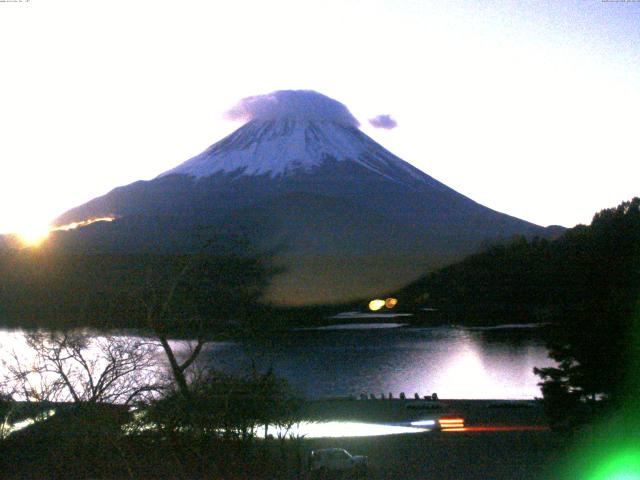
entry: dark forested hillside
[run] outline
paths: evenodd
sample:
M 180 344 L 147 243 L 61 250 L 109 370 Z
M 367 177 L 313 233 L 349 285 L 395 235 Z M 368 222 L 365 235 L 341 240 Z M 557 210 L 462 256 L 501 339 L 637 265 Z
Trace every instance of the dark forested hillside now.
M 406 288 L 400 295 L 410 301 L 436 308 L 443 319 L 452 322 L 486 324 L 549 321 L 566 322 L 569 317 L 576 318 L 583 316 L 612 318 L 629 314 L 640 285 L 640 198 L 635 198 L 614 208 L 596 213 L 590 226 L 580 225 L 568 231 L 555 241 L 519 238 L 510 244 L 493 246 L 460 262 L 430 274 Z
M 273 271 L 265 259 L 227 255 L 199 254 L 185 255 L 119 254 L 59 254 L 34 250 L 0 252 L 0 318 L 5 325 L 45 325 L 63 327 L 76 325 L 108 327 L 120 326 L 131 327 L 145 325 L 145 317 L 164 300 L 173 288 L 169 321 L 185 324 L 194 319 L 244 318 L 255 312 L 259 300 Z

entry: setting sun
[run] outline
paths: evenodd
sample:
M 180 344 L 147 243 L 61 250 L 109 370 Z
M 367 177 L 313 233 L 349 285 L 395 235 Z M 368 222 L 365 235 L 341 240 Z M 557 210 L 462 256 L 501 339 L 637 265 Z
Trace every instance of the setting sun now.
M 114 217 L 102 217 L 98 218 L 93 218 L 60 226 L 54 227 L 47 225 L 40 224 L 26 225 L 13 233 L 22 247 L 33 247 L 38 246 L 46 240 L 51 233 L 51 232 L 72 230 L 77 228 L 86 226 L 96 222 L 109 222 L 114 220 Z
M 36 246 L 42 243 L 48 236 L 51 230 L 51 228 L 47 225 L 39 225 L 35 224 L 30 226 L 26 226 L 18 231 L 16 235 L 22 245 L 26 247 Z

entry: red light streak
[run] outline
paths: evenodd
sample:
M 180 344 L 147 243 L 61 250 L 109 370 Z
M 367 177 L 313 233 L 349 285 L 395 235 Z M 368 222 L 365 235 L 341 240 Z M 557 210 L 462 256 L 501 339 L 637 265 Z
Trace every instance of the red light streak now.
M 466 427 L 465 430 L 471 432 L 494 432 L 517 431 L 547 431 L 551 428 L 547 426 L 533 425 L 520 425 L 506 426 L 478 426 Z
M 541 425 L 483 425 L 465 426 L 463 418 L 457 417 L 453 417 L 449 418 L 440 418 L 438 422 L 440 426 L 440 430 L 444 432 L 505 432 L 528 431 L 547 431 L 551 429 L 547 426 Z

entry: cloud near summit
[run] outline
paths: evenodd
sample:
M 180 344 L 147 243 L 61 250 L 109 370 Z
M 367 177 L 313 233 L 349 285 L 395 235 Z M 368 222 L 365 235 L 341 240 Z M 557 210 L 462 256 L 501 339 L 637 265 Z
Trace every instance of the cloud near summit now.
M 392 115 L 386 114 L 382 114 L 370 119 L 369 118 L 369 122 L 373 127 L 377 128 L 388 129 L 392 129 L 397 127 L 397 121 L 390 116 Z
M 291 119 L 307 121 L 328 121 L 358 128 L 360 124 L 345 105 L 322 94 L 311 90 L 280 90 L 268 94 L 248 97 L 242 99 L 236 105 L 226 112 L 225 117 L 231 120 L 238 120 L 247 122 L 253 120 L 260 120 L 265 121 L 283 119 Z

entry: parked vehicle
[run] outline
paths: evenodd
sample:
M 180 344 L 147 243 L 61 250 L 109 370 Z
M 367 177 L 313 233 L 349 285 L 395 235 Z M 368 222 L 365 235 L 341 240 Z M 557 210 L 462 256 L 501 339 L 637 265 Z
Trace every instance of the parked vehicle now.
M 341 448 L 327 448 L 312 451 L 310 457 L 310 469 L 312 473 L 321 477 L 325 477 L 329 474 L 346 473 L 351 473 L 355 475 L 360 475 L 366 473 L 367 469 L 367 456 L 352 455 L 347 451 Z

